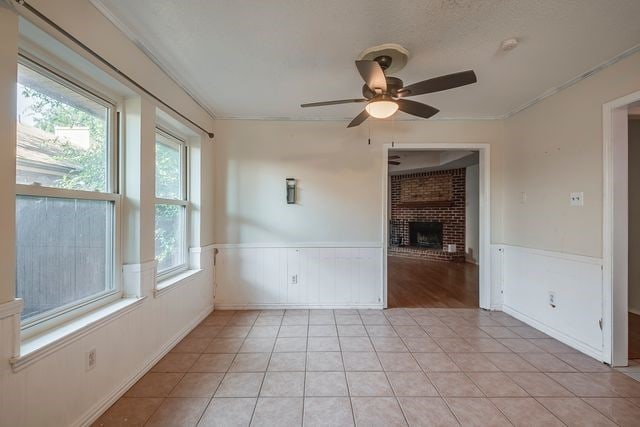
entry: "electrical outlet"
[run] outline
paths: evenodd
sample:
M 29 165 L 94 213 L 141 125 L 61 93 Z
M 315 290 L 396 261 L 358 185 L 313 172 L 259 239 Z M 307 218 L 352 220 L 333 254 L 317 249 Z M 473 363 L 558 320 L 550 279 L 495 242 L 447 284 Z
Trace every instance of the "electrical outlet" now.
M 88 371 L 92 369 L 96 366 L 97 360 L 97 355 L 95 347 L 94 349 L 89 350 L 86 354 L 86 370 Z
M 556 306 L 556 300 L 555 293 L 550 291 L 548 295 L 549 305 L 553 308 L 557 307 Z
M 570 194 L 570 205 L 573 206 L 583 206 L 584 204 L 584 193 L 582 192 L 574 192 Z
M 290 283 L 293 284 L 297 284 L 298 282 L 298 276 L 299 275 L 295 274 L 291 276 Z

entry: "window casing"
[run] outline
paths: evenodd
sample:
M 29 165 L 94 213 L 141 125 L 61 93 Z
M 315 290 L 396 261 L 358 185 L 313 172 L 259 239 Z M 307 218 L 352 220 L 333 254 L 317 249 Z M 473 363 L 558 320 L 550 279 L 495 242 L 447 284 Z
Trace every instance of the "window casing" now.
M 157 264 L 157 280 L 161 281 L 188 269 L 188 239 L 189 233 L 190 203 L 188 199 L 188 147 L 185 140 L 166 130 L 157 127 L 156 133 L 155 204 L 155 252 Z
M 16 227 L 16 294 L 24 300 L 25 308 L 22 315 L 23 335 L 28 336 L 122 296 L 119 268 L 120 205 L 121 201 L 118 191 L 117 168 L 118 153 L 116 139 L 116 103 L 46 65 L 21 52 L 18 65 L 17 116 Z

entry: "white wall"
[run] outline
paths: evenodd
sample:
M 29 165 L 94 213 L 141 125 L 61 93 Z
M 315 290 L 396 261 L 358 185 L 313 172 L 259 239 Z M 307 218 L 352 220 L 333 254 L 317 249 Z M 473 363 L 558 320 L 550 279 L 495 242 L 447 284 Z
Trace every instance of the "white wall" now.
M 504 155 L 504 242 L 513 245 L 602 258 L 603 143 L 602 108 L 604 103 L 640 89 L 640 53 L 631 56 L 513 116 L 505 121 L 506 141 Z M 584 191 L 585 206 L 576 208 L 569 205 L 569 193 Z M 521 192 L 527 193 L 527 204 L 521 203 Z
M 466 260 L 477 264 L 479 261 L 479 165 L 473 165 L 466 168 L 465 182 L 466 196 L 465 194 L 466 206 L 465 229 L 465 244 Z
M 628 191 L 629 197 L 629 249 L 628 304 L 629 310 L 640 315 L 640 119 L 629 120 L 629 145 L 628 149 L 629 159 L 628 177 L 629 185 Z

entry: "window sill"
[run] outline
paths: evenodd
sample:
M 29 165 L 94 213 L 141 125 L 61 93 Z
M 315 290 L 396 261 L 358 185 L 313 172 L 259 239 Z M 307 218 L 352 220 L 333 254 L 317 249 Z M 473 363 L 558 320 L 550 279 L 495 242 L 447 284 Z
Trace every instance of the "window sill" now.
M 20 356 L 10 359 L 13 371 L 17 372 L 64 347 L 69 344 L 140 306 L 145 297 L 142 298 L 124 298 L 88 313 L 62 325 L 52 328 L 38 335 L 22 341 L 20 347 Z
M 173 276 L 166 278 L 158 282 L 154 291 L 154 296 L 158 297 L 178 287 L 183 284 L 193 281 L 203 270 L 201 269 L 191 269 L 182 272 Z

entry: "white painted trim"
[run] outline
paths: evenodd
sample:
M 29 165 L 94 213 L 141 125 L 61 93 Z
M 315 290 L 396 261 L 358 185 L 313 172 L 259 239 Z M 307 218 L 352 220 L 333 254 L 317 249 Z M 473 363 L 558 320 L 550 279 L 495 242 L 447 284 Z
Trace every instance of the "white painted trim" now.
M 603 348 L 603 359 L 614 366 L 626 366 L 628 362 L 628 254 L 628 197 L 626 190 L 628 183 L 628 166 L 616 164 L 627 158 L 628 136 L 626 132 L 616 132 L 616 123 L 627 118 L 626 106 L 640 100 L 640 90 L 604 104 L 603 108 Z
M 88 410 L 76 421 L 71 426 L 90 426 L 131 387 L 143 376 L 179 342 L 210 314 L 213 310 L 213 306 L 209 306 L 186 327 L 177 334 L 157 353 L 148 359 L 141 370 L 135 376 L 124 382 L 118 387 Z
M 257 243 L 215 244 L 211 246 L 216 249 L 229 249 L 252 248 L 381 248 L 382 244 L 379 242 L 299 242 L 281 243 Z
M 122 268 L 124 273 L 141 273 L 155 269 L 156 261 L 152 260 L 141 263 L 133 264 L 124 264 Z
M 388 155 L 389 149 L 398 150 L 448 150 L 479 151 L 479 246 L 480 250 L 479 259 L 480 272 L 479 285 L 479 304 L 481 308 L 488 309 L 492 308 L 491 266 L 490 255 L 491 251 L 490 178 L 490 145 L 486 143 L 397 143 L 393 144 L 385 143 L 382 147 L 382 170 L 382 233 L 383 239 L 382 250 L 382 283 L 383 305 L 387 308 L 387 266 L 388 232 Z
M 189 248 L 189 252 L 192 253 L 203 253 L 215 250 L 216 246 L 213 244 L 209 245 L 208 245 L 200 247 L 193 247 Z
M 584 353 L 600 361 L 603 361 L 603 354 L 601 349 L 594 348 L 556 330 L 532 318 L 505 304 L 503 304 L 503 311 L 521 321 L 528 324 L 533 327 L 563 343 Z
M 0 320 L 9 317 L 19 315 L 21 314 L 23 307 L 23 300 L 19 298 L 14 299 L 14 300 L 0 304 Z
M 21 346 L 20 355 L 11 359 L 10 362 L 14 372 L 18 372 L 33 363 L 83 337 L 106 324 L 111 322 L 125 314 L 141 306 L 144 297 L 142 298 L 124 298 L 116 302 L 55 328 L 49 330 L 43 334 L 37 336 L 23 342 Z
M 291 304 L 283 303 L 279 304 L 215 304 L 215 310 L 247 310 L 262 309 L 266 310 L 271 309 L 284 309 L 282 308 L 291 309 L 383 309 L 382 304 L 365 304 L 361 305 L 353 304 L 347 304 L 343 305 L 335 304 L 328 304 L 324 305 L 320 304 Z

